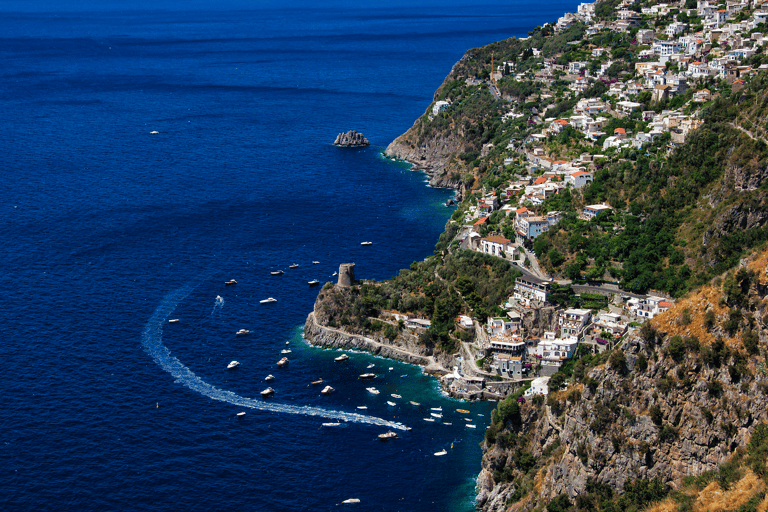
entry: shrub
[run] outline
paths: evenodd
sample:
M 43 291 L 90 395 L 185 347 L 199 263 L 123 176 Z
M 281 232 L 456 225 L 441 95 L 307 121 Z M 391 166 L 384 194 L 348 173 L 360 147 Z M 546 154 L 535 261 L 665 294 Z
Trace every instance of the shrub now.
M 715 379 L 707 382 L 707 390 L 709 395 L 713 397 L 717 397 L 722 393 L 723 387 L 722 383 L 719 380 Z
M 742 342 L 745 348 L 749 354 L 757 354 L 758 350 L 759 335 L 752 329 L 747 329 L 744 333 L 742 337 Z
M 616 349 L 611 354 L 609 361 L 611 368 L 621 374 L 624 374 L 626 370 L 626 358 L 622 350 Z
M 660 443 L 668 442 L 674 440 L 677 436 L 677 431 L 672 427 L 668 425 L 664 425 L 659 432 L 658 439 Z
M 672 359 L 676 362 L 680 362 L 685 354 L 685 344 L 683 340 L 680 336 L 675 336 L 670 339 L 668 350 L 668 353 Z
M 663 415 L 660 407 L 658 404 L 654 404 L 650 409 L 649 413 L 650 417 L 654 424 L 661 426 L 663 419 Z

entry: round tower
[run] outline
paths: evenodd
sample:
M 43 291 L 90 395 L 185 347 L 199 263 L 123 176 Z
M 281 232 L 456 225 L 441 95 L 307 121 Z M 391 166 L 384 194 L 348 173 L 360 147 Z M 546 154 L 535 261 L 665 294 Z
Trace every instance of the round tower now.
M 354 271 L 355 263 L 345 263 L 340 265 L 338 273 L 338 286 L 345 287 L 350 287 L 354 284 L 355 280 Z

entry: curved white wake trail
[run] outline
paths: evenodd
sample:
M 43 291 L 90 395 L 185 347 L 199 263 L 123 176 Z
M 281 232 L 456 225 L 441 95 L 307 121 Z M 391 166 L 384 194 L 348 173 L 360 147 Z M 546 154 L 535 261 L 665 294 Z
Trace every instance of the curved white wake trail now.
M 142 334 L 142 344 L 145 350 L 159 366 L 172 375 L 177 383 L 181 384 L 209 398 L 229 403 L 243 407 L 279 413 L 285 413 L 341 420 L 349 422 L 364 423 L 395 429 L 406 430 L 403 424 L 389 421 L 376 417 L 340 411 L 327 410 L 319 407 L 297 406 L 262 401 L 240 396 L 233 392 L 220 389 L 204 381 L 171 354 L 169 349 L 163 345 L 162 340 L 163 325 L 174 309 L 176 304 L 182 301 L 192 290 L 193 286 L 186 286 L 175 291 L 166 296 L 148 321 Z

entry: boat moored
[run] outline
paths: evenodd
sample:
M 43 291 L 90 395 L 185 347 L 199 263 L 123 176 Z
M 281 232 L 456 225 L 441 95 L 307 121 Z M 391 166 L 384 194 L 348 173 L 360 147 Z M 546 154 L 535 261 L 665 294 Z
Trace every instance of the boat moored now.
M 273 388 L 269 387 L 268 388 L 260 392 L 263 397 L 267 397 L 272 395 L 276 392 L 275 391 Z
M 234 360 L 228 364 L 227 369 L 229 369 L 229 370 L 237 368 L 240 364 L 238 361 Z

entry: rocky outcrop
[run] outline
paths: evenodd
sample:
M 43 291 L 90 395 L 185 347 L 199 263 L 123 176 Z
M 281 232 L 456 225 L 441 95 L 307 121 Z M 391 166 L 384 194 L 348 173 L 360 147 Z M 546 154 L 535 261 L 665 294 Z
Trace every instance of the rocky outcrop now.
M 354 130 L 351 130 L 345 133 L 339 133 L 335 140 L 334 145 L 345 147 L 356 147 L 365 146 L 369 145 L 369 141 L 363 134 L 358 132 Z

